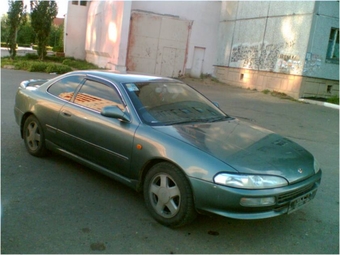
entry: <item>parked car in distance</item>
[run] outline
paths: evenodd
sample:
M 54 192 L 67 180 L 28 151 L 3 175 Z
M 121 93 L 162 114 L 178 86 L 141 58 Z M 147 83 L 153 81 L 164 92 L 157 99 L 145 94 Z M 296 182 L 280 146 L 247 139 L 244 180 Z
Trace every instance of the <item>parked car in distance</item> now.
M 262 219 L 291 213 L 309 203 L 315 196 L 321 180 L 322 171 L 316 159 L 307 150 L 290 140 L 263 128 L 247 124 L 225 113 L 198 91 L 178 80 L 169 78 L 126 74 L 118 74 L 108 71 L 75 71 L 47 80 L 29 80 L 21 83 L 16 94 L 14 112 L 27 151 L 34 156 L 43 157 L 50 151 L 57 152 L 123 183 L 139 192 L 143 192 L 146 206 L 153 218 L 163 225 L 174 228 L 188 224 L 193 221 L 198 213 L 210 213 L 237 219 Z

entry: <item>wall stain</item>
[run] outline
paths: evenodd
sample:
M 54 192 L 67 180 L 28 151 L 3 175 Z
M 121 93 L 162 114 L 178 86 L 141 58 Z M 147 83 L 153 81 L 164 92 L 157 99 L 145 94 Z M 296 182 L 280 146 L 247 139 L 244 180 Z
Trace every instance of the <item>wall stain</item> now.
M 105 247 L 104 243 L 98 242 L 96 243 L 92 243 L 90 247 L 92 251 L 102 251 L 106 250 L 106 245 Z

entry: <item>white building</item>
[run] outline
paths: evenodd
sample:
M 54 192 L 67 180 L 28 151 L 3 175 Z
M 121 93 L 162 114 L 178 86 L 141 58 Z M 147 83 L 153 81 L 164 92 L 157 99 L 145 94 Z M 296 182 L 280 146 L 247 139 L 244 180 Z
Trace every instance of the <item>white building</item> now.
M 81 59 L 85 59 L 102 67 L 120 71 L 138 72 L 175 77 L 189 72 L 194 76 L 198 76 L 202 73 L 213 73 L 217 50 L 217 42 L 220 8 L 220 2 L 193 2 L 171 1 L 167 2 L 141 1 L 132 2 L 128 1 L 94 1 L 90 2 L 82 1 L 69 1 L 68 12 L 66 16 L 65 41 L 65 55 Z
M 228 84 L 261 90 L 268 89 L 286 93 L 296 98 L 304 96 L 323 96 L 328 97 L 339 94 L 339 55 L 338 51 L 339 35 L 339 2 L 292 1 L 160 1 L 70 1 L 65 21 L 65 54 L 80 59 L 84 59 L 101 67 L 124 72 L 134 72 L 176 77 L 186 74 L 197 78 L 204 74 L 211 74 Z
M 252 2 L 238 1 L 236 2 L 221 2 L 222 9 L 220 19 L 218 47 L 215 75 L 220 81 L 230 84 L 258 90 L 268 89 L 283 92 L 296 98 L 310 96 L 330 97 L 339 94 L 339 1 L 256 1 Z

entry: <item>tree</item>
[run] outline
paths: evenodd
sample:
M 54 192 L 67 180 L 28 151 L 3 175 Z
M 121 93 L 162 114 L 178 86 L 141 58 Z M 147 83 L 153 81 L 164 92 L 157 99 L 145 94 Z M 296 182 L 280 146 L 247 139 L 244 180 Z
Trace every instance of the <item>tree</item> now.
M 28 47 L 33 43 L 34 45 L 35 41 L 35 33 L 31 25 L 30 17 L 28 15 L 26 23 L 22 25 L 18 31 L 17 39 L 17 43 L 20 45 L 25 45 L 23 46 Z
M 53 51 L 64 51 L 60 49 L 63 49 L 63 34 L 64 28 L 63 30 L 63 25 L 58 25 L 60 26 L 54 25 L 52 25 L 51 30 L 51 32 L 49 38 L 49 45 L 53 47 Z
M 9 47 L 9 51 L 11 59 L 15 59 L 16 54 L 17 34 L 20 27 L 20 26 L 26 22 L 26 6 L 24 6 L 23 1 L 17 1 L 9 0 L 8 3 L 9 9 L 7 18 L 8 26 L 8 33 L 7 44 Z
M 8 20 L 8 16 L 7 14 L 3 14 L 1 18 L 1 42 L 7 42 L 8 38 L 8 23 L 7 18 Z
M 53 21 L 56 17 L 58 10 L 57 3 L 54 1 L 35 0 L 30 2 L 31 12 L 31 24 L 36 34 L 36 38 L 38 42 L 38 48 L 37 52 L 39 57 L 39 59 L 43 60 L 47 53 L 46 48 L 48 42 L 48 38 L 51 31 L 51 26 Z

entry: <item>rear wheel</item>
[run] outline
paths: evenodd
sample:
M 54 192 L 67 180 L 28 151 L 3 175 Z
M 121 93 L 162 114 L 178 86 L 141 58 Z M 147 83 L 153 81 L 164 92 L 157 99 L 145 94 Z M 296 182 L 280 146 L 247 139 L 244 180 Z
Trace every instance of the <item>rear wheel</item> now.
M 164 162 L 156 165 L 150 169 L 146 176 L 144 186 L 144 197 L 146 205 L 152 216 L 160 223 L 166 226 L 174 228 L 182 226 L 191 222 L 195 219 L 197 214 L 195 209 L 192 190 L 187 179 L 181 170 L 169 163 Z
M 40 123 L 37 118 L 32 115 L 26 119 L 26 120 L 24 124 L 23 135 L 24 140 L 26 148 L 29 153 L 34 156 L 41 157 L 46 155 L 47 151 L 46 147 L 45 146 L 45 139 L 41 124 Z

